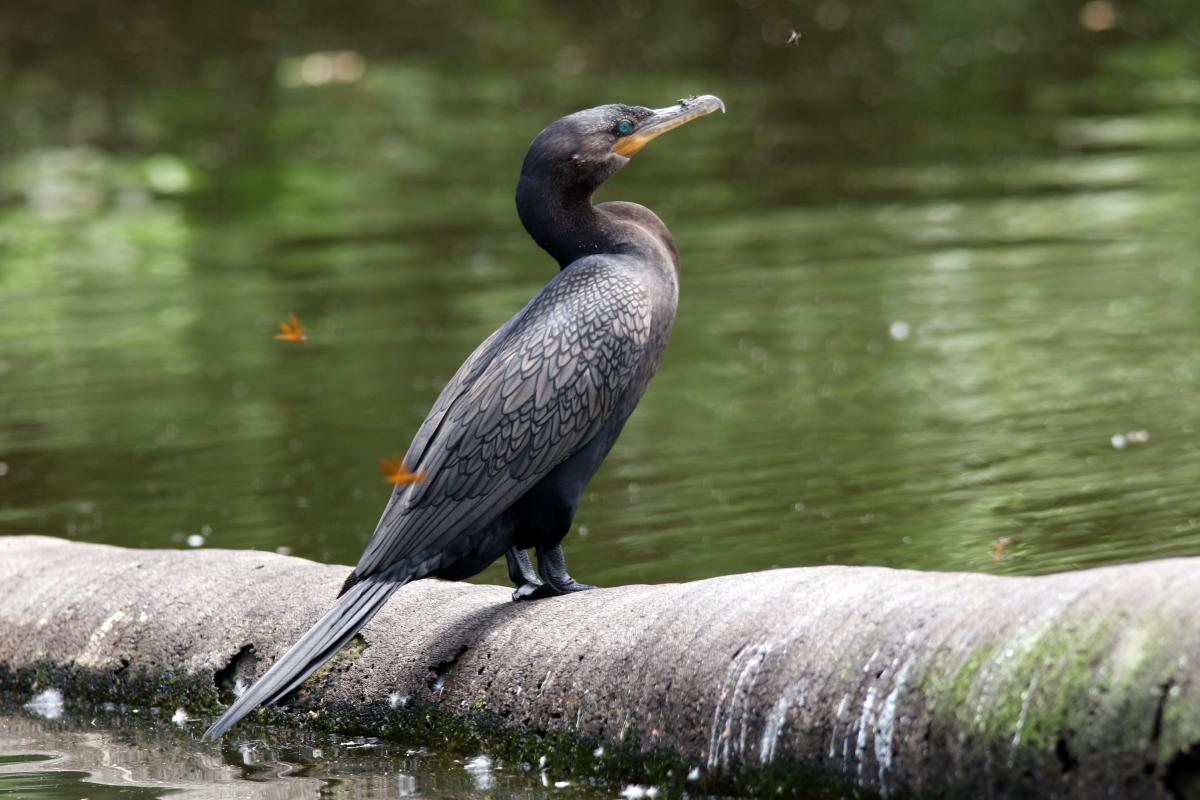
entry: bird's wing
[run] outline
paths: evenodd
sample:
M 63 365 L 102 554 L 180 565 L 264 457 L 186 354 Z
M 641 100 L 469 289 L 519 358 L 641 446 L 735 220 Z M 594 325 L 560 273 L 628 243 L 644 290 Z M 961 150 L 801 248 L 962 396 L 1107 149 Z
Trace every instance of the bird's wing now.
M 444 548 L 456 534 L 485 524 L 596 435 L 627 388 L 650 339 L 652 308 L 647 290 L 610 259 L 587 258 L 562 271 L 537 297 L 476 351 L 442 393 L 408 452 L 416 458 L 406 466 L 425 475 L 424 481 L 396 489 L 355 571 L 361 578 L 380 572 L 419 552 Z
M 413 468 L 420 463 L 427 447 L 439 429 L 448 410 L 476 380 L 480 374 L 490 363 L 496 352 L 496 343 L 504 341 L 507 334 L 519 317 L 519 315 L 495 331 L 479 345 L 459 368 L 440 393 L 413 439 L 403 459 L 404 466 Z

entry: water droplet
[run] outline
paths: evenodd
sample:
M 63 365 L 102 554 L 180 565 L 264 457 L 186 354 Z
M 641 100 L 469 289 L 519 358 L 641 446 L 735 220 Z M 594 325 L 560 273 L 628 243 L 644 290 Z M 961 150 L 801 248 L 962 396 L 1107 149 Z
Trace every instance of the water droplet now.
M 492 773 L 492 759 L 484 753 L 469 760 L 464 767 L 471 775 L 477 789 L 482 791 L 491 789 L 495 782 Z
M 64 710 L 63 694 L 56 688 L 50 688 L 35 695 L 29 702 L 25 704 L 24 708 L 41 717 L 52 720 L 61 718 Z

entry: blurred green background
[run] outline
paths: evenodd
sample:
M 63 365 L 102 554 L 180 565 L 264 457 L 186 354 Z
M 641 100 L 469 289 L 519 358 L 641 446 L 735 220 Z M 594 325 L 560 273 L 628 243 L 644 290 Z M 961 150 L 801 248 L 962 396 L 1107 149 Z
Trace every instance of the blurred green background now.
M 683 258 L 680 315 L 660 373 L 586 497 L 567 549 L 575 575 L 594 583 L 677 580 L 777 566 L 840 563 L 1032 573 L 1171 555 L 1200 555 L 1200 224 L 1200 9 L 1193 0 L 688 2 L 566 4 L 547 2 L 50 2 L 0 5 L 0 533 L 36 532 L 138 547 L 255 547 L 345 563 L 355 562 L 389 494 L 376 462 L 404 449 L 437 392 L 473 346 L 526 302 L 557 269 L 519 227 L 512 195 L 526 144 L 561 114 L 610 101 L 660 106 L 691 93 L 717 93 L 730 109 L 656 141 L 601 192 L 653 207 L 672 229 Z M 311 336 L 302 346 L 271 338 L 292 311 Z

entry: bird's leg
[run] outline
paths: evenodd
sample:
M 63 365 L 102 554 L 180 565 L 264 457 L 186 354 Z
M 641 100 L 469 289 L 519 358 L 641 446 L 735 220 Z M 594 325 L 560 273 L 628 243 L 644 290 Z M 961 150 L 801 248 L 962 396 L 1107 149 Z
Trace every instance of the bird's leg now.
M 590 585 L 576 582 L 567 572 L 565 557 L 561 544 L 548 548 L 537 548 L 538 564 L 538 569 L 546 587 L 552 589 L 554 594 L 564 594 L 596 588 Z
M 537 547 L 538 563 L 538 570 L 544 582 L 531 593 L 516 599 L 533 600 L 587 590 L 595 587 L 575 581 L 567 572 L 564 553 L 560 544 L 547 548 Z
M 510 580 L 517 587 L 513 594 L 513 601 L 525 599 L 534 593 L 543 586 L 542 581 L 538 578 L 528 554 L 520 548 L 512 547 L 506 553 L 506 558 Z

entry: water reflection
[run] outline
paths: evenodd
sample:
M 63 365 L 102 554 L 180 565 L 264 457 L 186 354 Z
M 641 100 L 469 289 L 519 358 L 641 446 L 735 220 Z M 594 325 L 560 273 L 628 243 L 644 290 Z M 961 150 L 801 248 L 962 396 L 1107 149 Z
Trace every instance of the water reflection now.
M 685 262 L 680 317 L 660 375 L 586 498 L 571 545 L 573 569 L 597 584 L 687 579 L 734 571 L 831 562 L 1030 573 L 1200 551 L 1197 426 L 1200 181 L 1200 76 L 1185 40 L 1200 31 L 1184 3 L 1155 17 L 1121 5 L 1113 26 L 1143 25 L 1120 42 L 1072 13 L 1046 20 L 1042 6 L 961 16 L 934 5 L 920 26 L 882 5 L 827 1 L 804 13 L 780 4 L 715 4 L 690 27 L 666 24 L 670 6 L 608 17 L 582 11 L 528 22 L 440 20 L 430 7 L 407 8 L 403 32 L 447 24 L 467 47 L 453 55 L 408 32 L 381 43 L 362 19 L 305 18 L 338 35 L 313 44 L 268 12 L 239 12 L 236 37 L 215 36 L 207 19 L 150 20 L 132 52 L 96 52 L 84 71 L 59 48 L 10 48 L 9 105 L 0 129 L 8 145 L 0 189 L 0 529 L 147 547 L 261 547 L 343 564 L 356 559 L 388 492 L 374 465 L 404 446 L 442 384 L 473 346 L 538 290 L 554 268 L 518 228 L 512 187 L 526 142 L 555 114 L 616 97 L 656 103 L 703 89 L 730 98 L 730 114 L 650 149 L 604 191 L 653 206 L 673 229 Z M 625 72 L 603 58 L 629 29 L 658 30 L 655 46 L 629 49 Z M 289 311 L 302 319 L 310 340 L 296 347 L 271 338 Z M 41 25 L 69 39 L 69 23 L 30 12 L 11 32 Z M 1113 436 L 1143 431 L 1150 440 L 1114 449 Z M 776 49 L 792 28 L 804 30 L 803 46 Z M 89 49 L 129 39 L 88 35 Z
M 369 737 L 342 737 L 249 728 L 217 746 L 196 741 L 205 723 L 177 726 L 143 713 L 101 711 L 54 722 L 0 713 L 0 796 L 59 798 L 149 798 L 156 797 L 282 800 L 336 796 L 373 799 L 412 796 L 456 796 L 528 797 L 533 792 L 547 793 L 532 765 L 496 762 L 484 754 L 468 759 L 400 747 Z M 566 800 L 612 794 L 600 786 L 577 786 L 557 780 L 551 793 Z

